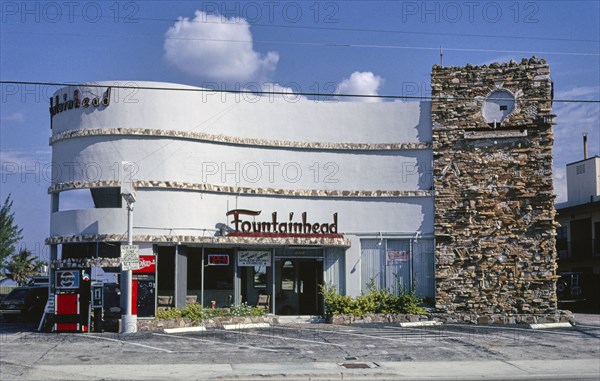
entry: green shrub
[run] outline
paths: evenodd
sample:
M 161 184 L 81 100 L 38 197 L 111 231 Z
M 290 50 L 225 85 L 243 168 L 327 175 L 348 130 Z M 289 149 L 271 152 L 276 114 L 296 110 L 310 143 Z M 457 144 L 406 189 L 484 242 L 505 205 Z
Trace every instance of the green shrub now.
M 181 318 L 181 310 L 179 309 L 172 308 L 169 308 L 165 309 L 159 309 L 157 312 L 157 318 L 162 319 L 170 319 Z
M 354 298 L 347 296 L 339 295 L 336 290 L 335 286 L 329 286 L 321 285 L 321 293 L 323 294 L 325 302 L 325 308 L 327 316 L 344 314 L 359 315 L 360 313 L 358 306 L 359 304 Z
M 419 306 L 423 303 L 423 299 L 418 297 L 416 294 L 416 285 L 413 285 L 412 290 L 408 292 L 401 286 L 398 298 L 398 302 L 401 307 L 400 313 L 413 314 L 423 314 L 426 312 L 425 308 Z
M 198 303 L 188 305 L 182 308 L 175 308 L 159 309 L 157 313 L 157 318 L 160 319 L 188 318 L 197 323 L 203 320 L 218 317 L 245 317 L 250 316 L 254 317 L 263 316 L 265 312 L 263 309 L 250 306 L 244 303 L 237 306 L 233 306 L 229 308 L 225 308 L 205 309 Z
M 239 304 L 241 305 L 232 306 L 229 310 L 228 316 L 246 316 L 257 317 L 265 315 L 265 310 L 263 308 L 259 308 L 252 306 L 250 306 L 246 303 Z
M 412 291 L 407 292 L 404 287 L 399 286 L 399 295 L 395 295 L 391 293 L 386 289 L 378 289 L 372 280 L 369 284 L 369 293 L 355 298 L 348 296 L 339 295 L 334 285 L 322 285 L 321 290 L 325 303 L 325 311 L 327 316 L 340 315 L 350 315 L 362 317 L 368 314 L 378 313 L 389 314 L 405 313 L 408 314 L 422 314 L 426 312 L 424 308 L 420 306 L 423 300 L 416 295 L 416 285 L 413 285 Z

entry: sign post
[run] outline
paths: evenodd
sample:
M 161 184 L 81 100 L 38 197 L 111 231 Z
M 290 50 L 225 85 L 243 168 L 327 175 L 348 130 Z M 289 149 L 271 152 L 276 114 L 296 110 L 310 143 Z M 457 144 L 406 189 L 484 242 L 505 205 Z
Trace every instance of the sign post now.
M 121 265 L 122 271 L 137 270 L 140 268 L 139 257 L 139 245 L 128 245 L 130 244 L 121 246 Z

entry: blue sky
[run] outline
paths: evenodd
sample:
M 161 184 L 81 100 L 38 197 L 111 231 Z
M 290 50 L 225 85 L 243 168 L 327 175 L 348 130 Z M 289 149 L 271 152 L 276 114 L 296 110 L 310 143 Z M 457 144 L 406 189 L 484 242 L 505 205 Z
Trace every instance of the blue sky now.
M 108 80 L 154 81 L 173 82 L 199 86 L 216 83 L 223 88 L 247 88 L 258 84 L 266 89 L 290 89 L 294 91 L 427 96 L 431 66 L 440 62 L 439 47 L 444 49 L 444 65 L 486 64 L 537 55 L 549 61 L 557 99 L 600 99 L 600 7 L 598 1 L 347 1 L 75 1 L 71 2 L 1 1 L 0 29 L 0 78 L 4 81 L 77 82 Z M 48 235 L 50 212 L 48 193 L 50 156 L 48 98 L 56 88 L 43 86 L 2 84 L 0 105 L 1 199 L 12 193 L 17 222 L 23 229 L 24 245 L 42 257 L 46 257 L 43 241 Z M 565 164 L 582 158 L 582 132 L 588 132 L 590 155 L 600 155 L 600 103 L 554 103 L 558 123 L 555 127 L 554 166 L 555 186 L 559 202 L 566 199 Z

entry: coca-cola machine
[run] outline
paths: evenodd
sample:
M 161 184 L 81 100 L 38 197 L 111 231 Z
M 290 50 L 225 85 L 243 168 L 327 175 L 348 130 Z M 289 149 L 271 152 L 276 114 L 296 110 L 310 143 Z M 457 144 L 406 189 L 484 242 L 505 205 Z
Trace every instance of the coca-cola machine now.
M 148 255 L 141 255 L 139 260 L 140 268 L 132 271 L 133 278 L 132 281 L 132 314 L 136 315 L 139 317 L 155 317 L 156 309 L 156 256 Z

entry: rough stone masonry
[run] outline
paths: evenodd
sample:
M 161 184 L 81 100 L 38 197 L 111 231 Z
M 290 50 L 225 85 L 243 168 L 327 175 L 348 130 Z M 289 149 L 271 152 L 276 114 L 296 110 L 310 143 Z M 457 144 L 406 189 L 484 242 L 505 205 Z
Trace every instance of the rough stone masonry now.
M 436 262 L 436 306 L 439 311 L 486 314 L 553 314 L 557 307 L 555 288 L 556 283 L 555 216 L 552 171 L 553 118 L 552 109 L 553 86 L 546 61 L 534 57 L 521 62 L 461 67 L 432 67 L 432 110 L 434 167 Z M 495 112 L 508 114 L 496 123 L 486 120 L 485 106 Z

